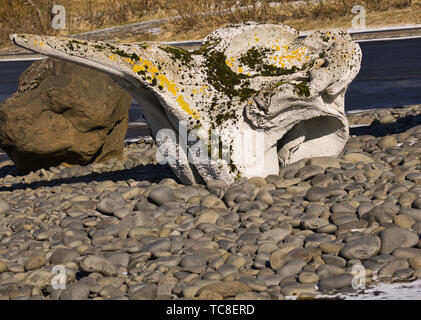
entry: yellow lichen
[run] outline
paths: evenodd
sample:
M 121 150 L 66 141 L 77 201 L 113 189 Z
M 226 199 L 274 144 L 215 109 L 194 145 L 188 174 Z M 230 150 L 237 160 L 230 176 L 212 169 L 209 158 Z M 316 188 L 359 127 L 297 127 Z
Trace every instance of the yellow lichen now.
M 176 84 L 172 82 L 164 75 L 161 74 L 157 77 L 160 83 L 160 85 L 167 88 L 167 90 L 175 96 L 177 95 L 177 91 Z
M 183 96 L 181 95 L 180 94 L 177 98 L 177 101 L 181 108 L 183 110 L 189 114 L 195 119 L 197 119 L 199 118 L 199 114 L 198 113 L 196 110 L 192 110 L 187 102 L 185 101 Z

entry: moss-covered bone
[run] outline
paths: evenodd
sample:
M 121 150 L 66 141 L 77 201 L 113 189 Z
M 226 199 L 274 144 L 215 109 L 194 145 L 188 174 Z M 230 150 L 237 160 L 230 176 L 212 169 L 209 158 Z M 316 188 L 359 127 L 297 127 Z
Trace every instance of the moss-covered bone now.
M 344 112 L 344 97 L 347 87 L 359 72 L 361 60 L 361 50 L 345 31 L 315 32 L 303 40 L 298 38 L 298 32 L 290 27 L 272 24 L 247 23 L 228 26 L 217 30 L 206 37 L 201 48 L 191 51 L 160 44 L 129 45 L 82 41 L 72 39 L 31 35 L 10 35 L 13 43 L 42 54 L 84 65 L 110 74 L 117 82 L 128 90 L 141 106 L 154 137 L 163 129 L 171 129 L 176 133 L 177 161 L 169 163 L 177 176 L 185 183 L 205 182 L 211 179 L 219 179 L 230 182 L 241 176 L 263 176 L 277 173 L 280 165 L 286 165 L 301 159 L 317 156 L 334 156 L 341 152 L 348 137 L 348 124 Z M 187 143 L 188 147 L 183 149 L 182 128 L 205 143 L 213 140 L 208 134 L 220 130 L 224 135 L 217 139 L 217 151 L 213 152 L 206 146 L 206 153 L 214 156 L 213 160 L 201 162 L 189 161 L 189 152 L 195 147 L 192 141 Z M 261 148 L 258 154 L 252 154 L 235 140 L 247 140 L 261 128 L 263 140 L 255 141 Z M 252 167 L 246 160 L 256 156 L 262 165 Z M 158 145 L 163 146 L 163 142 L 157 139 Z

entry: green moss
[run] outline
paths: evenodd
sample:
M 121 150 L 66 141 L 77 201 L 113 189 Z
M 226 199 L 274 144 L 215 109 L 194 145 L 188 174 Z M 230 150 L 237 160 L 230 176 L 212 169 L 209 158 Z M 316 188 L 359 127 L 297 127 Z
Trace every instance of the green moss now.
M 250 48 L 248 51 L 239 58 L 239 62 L 243 65 L 247 66 L 252 69 L 259 73 L 250 77 L 263 76 L 278 76 L 291 74 L 297 72 L 297 70 L 301 70 L 294 66 L 289 69 L 285 68 L 281 68 L 271 64 L 265 64 L 264 60 L 267 54 L 271 52 L 270 48 L 258 49 L 254 48 Z
M 174 60 L 181 62 L 184 65 L 189 66 L 191 63 L 193 59 L 192 60 L 192 55 L 193 53 L 181 48 L 175 47 L 160 47 L 160 49 L 170 54 Z
M 234 178 L 234 181 L 236 181 L 240 179 L 241 178 L 241 174 L 237 167 L 233 162 L 231 159 L 229 165 L 230 171 L 232 174 L 236 174 Z
M 298 95 L 300 96 L 304 96 L 309 97 L 310 95 L 310 91 L 307 82 L 303 81 L 298 84 L 295 84 L 295 89 Z
M 321 39 L 323 40 L 321 41 L 328 42 L 329 42 L 330 38 L 329 36 L 323 35 L 322 35 Z
M 223 113 L 219 113 L 216 117 L 215 121 L 218 126 L 219 126 L 225 121 L 229 119 L 235 118 L 236 115 L 234 110 Z
M 110 44 L 106 43 L 106 46 L 110 48 L 111 49 L 116 50 L 117 48 Z
M 221 40 L 217 41 L 208 41 L 204 43 L 198 48 L 193 51 L 192 54 L 197 55 L 205 55 L 213 48 L 218 44 L 219 44 Z
M 293 74 L 293 73 L 297 72 L 298 68 L 295 66 L 289 69 L 284 68 L 280 68 L 274 65 L 262 65 L 260 72 L 261 75 L 266 76 L 277 76 Z
M 149 46 L 149 45 L 142 43 L 141 43 L 137 45 L 143 49 L 147 49 Z
M 131 56 L 124 51 L 119 49 L 117 49 L 113 51 L 112 52 L 122 57 L 129 58 L 131 58 Z
M 75 44 L 86 45 L 89 43 L 80 41 L 77 40 L 73 39 L 72 38 L 71 43 Z
M 281 81 L 276 83 L 275 82 L 274 88 L 276 88 L 276 87 L 289 83 L 286 81 Z
M 247 87 L 243 88 L 238 91 L 239 93 L 240 101 L 244 101 L 251 97 L 252 96 L 258 93 L 259 92 L 255 90 Z
M 244 54 L 239 58 L 239 62 L 243 65 L 245 65 L 252 69 L 256 69 L 261 66 L 263 65 L 263 61 L 265 57 L 265 55 L 271 51 L 271 50 L 267 48 L 261 49 L 257 49 L 253 47 L 254 48 L 251 48 Z
M 132 53 L 130 56 L 131 59 L 135 61 L 140 61 L 140 60 L 139 56 L 135 53 Z
M 239 89 L 234 88 L 241 84 L 241 80 L 247 78 L 247 76 L 243 74 L 238 74 L 231 70 L 231 69 L 226 63 L 226 57 L 224 53 L 216 51 L 209 54 L 207 62 L 207 74 L 209 83 L 211 83 L 215 89 L 226 94 L 230 98 L 238 96 L 243 100 L 248 98 L 252 93 L 253 95 L 252 89 L 245 88 Z
M 68 41 L 67 46 L 71 51 L 74 51 L 74 49 L 72 41 Z
M 196 123 L 192 128 L 192 130 L 198 129 L 202 127 L 202 125 L 199 121 L 199 123 Z

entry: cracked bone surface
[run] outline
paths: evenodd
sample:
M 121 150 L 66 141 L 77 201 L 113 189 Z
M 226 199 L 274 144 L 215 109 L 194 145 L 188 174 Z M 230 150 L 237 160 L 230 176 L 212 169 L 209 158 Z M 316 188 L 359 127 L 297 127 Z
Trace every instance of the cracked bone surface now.
M 344 110 L 344 97 L 348 86 L 359 72 L 361 63 L 361 49 L 346 32 L 336 30 L 328 32 L 317 31 L 302 39 L 298 37 L 298 31 L 286 26 L 271 24 L 244 23 L 221 28 L 208 35 L 199 49 L 191 51 L 156 43 L 135 44 L 131 45 L 85 41 L 65 38 L 18 34 L 11 35 L 12 43 L 42 54 L 80 64 L 110 74 L 115 81 L 128 90 L 141 106 L 146 120 L 161 151 L 161 160 L 166 160 L 183 183 L 202 183 L 216 178 L 231 183 L 238 177 L 265 176 L 269 174 L 278 174 L 279 168 L 304 158 L 340 155 L 349 135 L 348 123 Z

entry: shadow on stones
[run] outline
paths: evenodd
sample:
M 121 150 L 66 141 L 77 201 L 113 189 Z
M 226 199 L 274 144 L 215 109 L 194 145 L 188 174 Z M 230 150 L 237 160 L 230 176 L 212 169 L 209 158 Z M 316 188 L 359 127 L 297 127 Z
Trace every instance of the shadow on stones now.
M 421 125 L 421 114 L 415 115 L 409 115 L 397 118 L 395 122 L 384 124 L 380 123 L 377 119 L 372 122 L 370 126 L 362 127 L 350 128 L 350 135 L 360 136 L 363 135 L 371 135 L 377 138 L 393 134 L 399 134 L 408 130 L 416 126 Z
M 0 178 L 3 178 L 7 176 L 7 175 L 18 176 L 18 174 L 15 166 L 13 165 L 7 165 L 0 168 Z
M 42 187 L 52 187 L 59 186 L 63 184 L 81 183 L 99 182 L 109 180 L 116 182 L 119 181 L 131 179 L 138 181 L 147 181 L 157 183 L 166 178 L 171 178 L 179 182 L 178 178 L 174 174 L 168 165 L 150 164 L 145 166 L 141 165 L 133 168 L 99 173 L 95 172 L 85 175 L 73 177 L 56 179 L 49 181 L 40 181 L 27 184 L 23 183 L 17 183 L 10 186 L 0 186 L 0 191 L 11 191 L 21 189 L 36 189 Z M 9 168 L 8 173 L 4 175 L 3 170 L 0 170 L 0 176 L 4 176 L 10 174 L 10 170 L 14 170 L 14 166 L 6 166 L 8 167 L 12 167 L 12 169 Z

